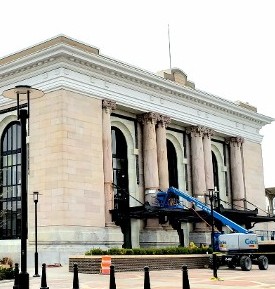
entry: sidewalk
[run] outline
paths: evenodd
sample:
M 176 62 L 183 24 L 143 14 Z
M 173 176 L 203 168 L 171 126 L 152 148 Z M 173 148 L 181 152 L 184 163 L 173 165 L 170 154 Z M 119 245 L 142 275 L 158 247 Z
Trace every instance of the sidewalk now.
M 190 289 L 201 289 L 220 288 L 227 289 L 254 288 L 275 289 L 275 265 L 270 265 L 268 271 L 260 271 L 255 264 L 250 272 L 245 272 L 238 268 L 234 270 L 231 270 L 226 268 L 218 270 L 218 277 L 224 280 L 210 280 L 213 275 L 212 270 L 208 269 L 192 269 L 188 270 Z M 150 271 L 150 277 L 151 289 L 182 289 L 182 274 L 181 270 L 166 270 L 164 271 Z M 51 289 L 72 289 L 73 281 L 73 273 L 68 272 L 68 266 L 52 268 L 47 268 L 46 272 L 47 278 L 47 286 Z M 115 275 L 117 289 L 144 289 L 144 272 L 117 272 Z M 109 289 L 109 275 L 79 274 L 79 285 L 80 289 Z M 30 280 L 30 289 L 40 289 L 41 285 L 41 280 L 37 277 L 32 277 L 34 270 L 29 268 Z M 12 289 L 13 285 L 13 281 L 8 281 L 0 281 L 0 289 Z

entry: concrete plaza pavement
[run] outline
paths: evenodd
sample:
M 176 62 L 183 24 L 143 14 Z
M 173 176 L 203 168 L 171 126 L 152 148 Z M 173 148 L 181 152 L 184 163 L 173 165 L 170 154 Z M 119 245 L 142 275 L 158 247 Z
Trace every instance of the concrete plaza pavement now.
M 230 269 L 224 268 L 218 270 L 218 276 L 221 280 L 210 280 L 214 273 L 209 269 L 189 269 L 188 274 L 190 286 L 190 289 L 201 289 L 216 288 L 233 289 L 248 288 L 257 289 L 261 288 L 270 289 L 275 289 L 275 265 L 270 265 L 268 270 L 264 271 L 258 269 L 255 264 L 250 272 L 245 272 L 238 268 L 234 270 Z M 182 289 L 182 270 L 164 270 L 162 271 L 150 271 L 150 279 L 151 289 Z M 67 266 L 63 267 L 50 267 L 46 269 L 47 281 L 47 286 L 51 289 L 73 289 L 73 273 L 69 272 Z M 144 272 L 116 272 L 115 275 L 117 289 L 144 289 Z M 109 275 L 91 274 L 83 274 L 79 273 L 79 285 L 80 289 L 109 289 Z M 28 271 L 30 275 L 30 289 L 40 289 L 41 285 L 41 278 L 37 277 L 32 277 L 35 269 L 29 269 Z M 0 289 L 12 289 L 14 282 L 5 280 L 0 282 Z

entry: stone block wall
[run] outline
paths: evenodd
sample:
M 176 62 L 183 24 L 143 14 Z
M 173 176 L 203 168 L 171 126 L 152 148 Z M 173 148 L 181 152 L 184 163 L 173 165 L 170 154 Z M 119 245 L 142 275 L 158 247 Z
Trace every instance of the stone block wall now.
M 126 256 L 112 256 L 111 262 L 114 266 L 116 272 L 136 271 L 140 271 L 144 270 L 144 266 L 148 266 L 152 270 L 166 270 L 181 269 L 183 265 L 187 265 L 189 269 L 198 268 L 206 268 L 208 265 L 209 255 L 205 254 L 206 255 L 193 254 L 195 255 L 158 255 Z M 75 256 L 69 258 L 69 271 L 73 273 L 73 265 L 76 264 L 78 265 L 78 270 L 80 273 L 95 274 L 99 274 L 101 266 L 101 256 Z

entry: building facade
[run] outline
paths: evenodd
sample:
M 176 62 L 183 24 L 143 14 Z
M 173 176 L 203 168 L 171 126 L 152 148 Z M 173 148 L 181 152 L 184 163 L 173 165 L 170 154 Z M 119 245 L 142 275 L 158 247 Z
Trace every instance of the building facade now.
M 194 83 L 188 80 L 187 75 L 178 68 L 154 74 L 102 55 L 98 49 L 61 35 L 7 57 L 0 59 L 0 93 L 17 85 L 29 85 L 44 91 L 44 97 L 31 101 L 28 129 L 28 243 L 29 253 L 34 251 L 34 205 L 32 201 L 32 192 L 36 191 L 40 193 L 38 205 L 38 245 L 41 262 L 51 263 L 55 262 L 66 263 L 69 255 L 82 253 L 94 247 L 132 247 L 165 246 L 194 243 L 210 243 L 210 229 L 203 221 L 193 222 L 183 222 L 170 218 L 167 222 L 156 217 L 145 218 L 143 214 L 133 217 L 132 210 L 145 204 L 156 206 L 156 192 L 174 186 L 206 202 L 209 189 L 216 189 L 219 193 L 219 201 L 224 209 L 232 212 L 266 208 L 260 129 L 271 122 L 272 118 L 259 114 L 255 108 L 246 103 L 235 103 L 196 89 Z M 0 256 L 8 254 L 18 261 L 20 249 L 20 161 L 21 145 L 19 140 L 20 128 L 16 115 L 16 103 L 1 96 L 0 108 L 1 160 L 2 193 L 0 222 Z M 272 229 L 268 222 L 256 224 L 259 229 L 266 230 Z M 183 201 L 188 209 L 191 205 Z

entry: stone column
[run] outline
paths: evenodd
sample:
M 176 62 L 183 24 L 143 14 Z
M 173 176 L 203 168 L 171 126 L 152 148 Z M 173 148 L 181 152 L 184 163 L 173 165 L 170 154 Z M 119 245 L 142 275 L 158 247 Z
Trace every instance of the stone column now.
M 191 134 L 191 151 L 192 173 L 192 179 L 193 193 L 194 197 L 199 199 L 199 200 L 203 202 L 205 201 L 204 196 L 206 192 L 205 173 L 204 149 L 203 146 L 203 136 L 204 128 L 199 126 L 193 126 L 188 128 L 186 132 Z
M 211 138 L 214 134 L 214 131 L 211 129 L 205 128 L 204 132 L 203 141 L 204 158 L 205 172 L 205 176 L 206 188 L 207 192 L 209 189 L 214 189 L 214 185 L 213 166 L 212 157 L 211 142 Z
M 158 165 L 157 154 L 156 135 L 155 126 L 157 122 L 159 115 L 153 112 L 149 112 L 139 116 L 138 119 L 143 125 L 143 149 L 144 171 L 144 177 L 145 197 L 145 201 L 147 201 L 151 204 L 155 203 L 156 190 L 157 191 L 159 187 Z
M 274 199 L 274 195 L 272 195 L 268 194 L 267 197 L 268 197 L 269 207 L 269 212 L 268 212 L 272 217 L 273 215 L 274 208 L 273 203 Z
M 113 179 L 112 156 L 112 149 L 111 126 L 111 121 L 110 117 L 112 110 L 116 109 L 116 103 L 110 100 L 104 99 L 102 103 L 102 109 L 103 107 L 102 116 L 102 126 L 103 148 L 103 159 L 104 181 L 105 207 L 105 226 L 113 225 L 111 215 L 109 210 L 113 209 L 114 204 L 113 185 Z
M 205 128 L 200 126 L 192 126 L 187 129 L 187 133 L 190 133 L 191 137 L 191 156 L 192 174 L 192 178 L 193 196 L 203 203 L 205 202 L 206 186 L 205 179 L 206 181 L 205 174 L 205 163 L 204 156 L 203 137 Z M 197 239 L 197 243 L 207 243 L 206 238 L 205 232 L 209 231 L 205 222 L 201 222 L 194 224 L 194 232 L 197 233 L 196 239 Z M 199 209 L 195 207 L 196 210 Z
M 230 164 L 231 172 L 232 194 L 233 204 L 235 207 L 235 209 L 242 209 L 244 206 L 245 195 L 244 184 L 243 166 L 242 161 L 242 155 L 241 148 L 244 141 L 245 140 L 241 137 L 231 137 L 227 139 L 227 141 L 230 145 Z
M 166 130 L 167 125 L 171 122 L 171 120 L 168 116 L 160 115 L 157 125 L 156 133 L 157 147 L 158 170 L 159 176 L 159 188 L 164 191 L 168 190 L 169 184 L 169 177 L 168 166 L 167 151 Z

